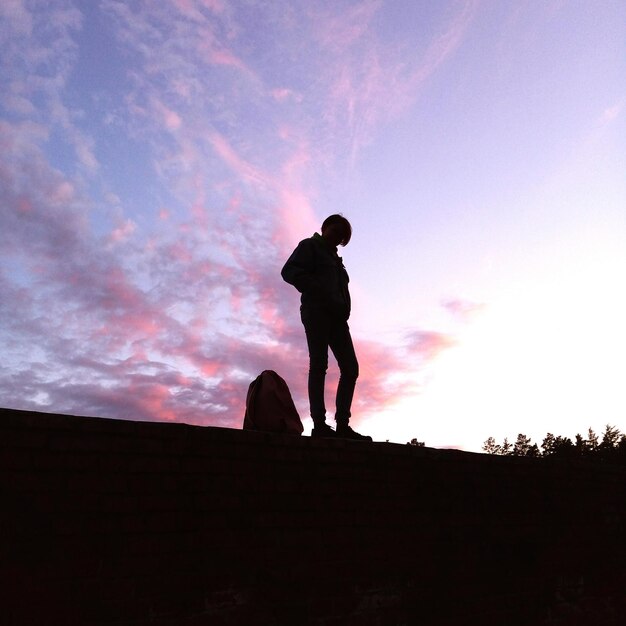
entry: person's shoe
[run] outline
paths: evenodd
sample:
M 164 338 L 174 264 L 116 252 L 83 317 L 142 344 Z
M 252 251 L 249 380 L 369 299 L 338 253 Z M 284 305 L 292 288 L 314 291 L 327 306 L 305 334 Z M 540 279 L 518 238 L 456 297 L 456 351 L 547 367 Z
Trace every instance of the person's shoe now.
M 336 432 L 329 425 L 325 424 L 326 423 L 314 426 L 311 433 L 311 437 L 316 438 L 336 438 Z
M 337 425 L 336 436 L 342 438 L 360 441 L 367 441 L 372 442 L 372 436 L 362 435 L 356 432 L 348 425 Z

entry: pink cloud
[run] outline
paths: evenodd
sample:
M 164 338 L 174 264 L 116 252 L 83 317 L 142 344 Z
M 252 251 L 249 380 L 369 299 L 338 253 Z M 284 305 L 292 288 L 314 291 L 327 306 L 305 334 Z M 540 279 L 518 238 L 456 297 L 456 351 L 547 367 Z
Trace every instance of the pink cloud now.
M 279 219 L 276 225 L 276 244 L 285 254 L 289 247 L 295 247 L 295 243 L 304 236 L 309 236 L 319 228 L 318 220 L 315 215 L 311 198 L 312 192 L 306 188 L 305 181 L 307 170 L 313 159 L 311 152 L 306 142 L 300 140 L 283 164 L 281 174 L 277 178 L 275 186 L 279 202 L 278 207 Z
M 99 165 L 94 152 L 94 141 L 88 130 L 80 128 L 80 112 L 67 105 L 64 99 L 64 91 L 75 63 L 75 50 L 74 33 L 80 29 L 82 24 L 82 14 L 76 8 L 64 6 L 51 6 L 41 11 L 21 2 L 11 2 L 2 4 L 4 16 L 8 18 L 0 34 L 0 46 L 3 52 L 0 62 L 4 77 L 0 90 L 0 101 L 13 113 L 31 117 L 31 122 L 39 122 L 46 128 L 46 132 L 61 131 L 64 139 L 73 149 L 78 163 L 89 173 L 95 172 Z
M 335 142 L 339 135 L 346 144 L 351 163 L 381 126 L 400 114 L 413 104 L 423 84 L 461 45 L 479 4 L 478 0 L 464 2 L 440 35 L 432 40 L 422 55 L 407 59 L 406 52 L 400 44 L 381 43 L 376 34 L 375 18 L 382 4 L 375 1 L 365 2 L 349 8 L 346 14 L 318 13 L 315 17 L 315 32 L 328 63 L 320 71 L 330 97 L 325 104 L 325 117 L 332 129 Z
M 169 15 L 165 6 L 164 8 L 163 18 L 176 23 L 179 32 L 185 33 L 186 39 L 185 44 L 196 42 L 200 57 L 211 64 L 232 67 L 246 72 L 250 71 L 244 62 L 226 45 L 227 39 L 219 37 L 219 30 L 218 23 L 214 21 L 213 16 L 218 15 L 224 17 L 225 7 L 220 0 L 174 0 L 172 5 L 175 10 Z M 184 20 L 180 20 L 180 16 L 192 22 L 186 24 Z M 209 10 L 209 15 L 203 9 Z
M 405 384 L 394 381 L 392 377 L 399 372 L 405 371 L 406 367 L 402 352 L 396 349 L 392 349 L 375 341 L 356 338 L 355 347 L 360 368 L 360 373 L 355 394 L 355 407 L 358 412 L 371 414 L 390 406 L 406 395 L 410 389 Z
M 33 23 L 32 16 L 23 0 L 8 0 L 0 4 L 0 14 L 3 18 L 15 32 L 21 35 L 28 36 L 32 35 Z
M 114 244 L 119 243 L 126 240 L 135 232 L 136 228 L 136 224 L 130 219 L 126 219 L 117 227 L 110 232 L 109 239 L 109 243 Z
M 239 155 L 225 137 L 216 132 L 210 133 L 210 141 L 216 152 L 229 167 L 237 174 L 239 178 L 251 182 L 264 184 L 268 182 L 266 175 Z
M 196 21 L 204 21 L 205 17 L 201 11 L 202 8 L 207 9 L 217 14 L 223 13 L 225 8 L 223 2 L 220 0 L 173 0 L 173 3 L 180 13 L 187 17 Z
M 411 88 L 415 89 L 452 55 L 460 46 L 468 29 L 474 18 L 476 10 L 480 4 L 479 0 L 465 0 L 462 4 L 462 8 L 457 13 L 443 32 L 430 43 L 419 65 L 414 71 L 410 79 Z
M 197 3 L 193 0 L 173 0 L 173 4 L 178 10 L 182 14 L 186 17 L 199 21 L 204 21 L 204 16 L 197 7 Z
M 225 9 L 224 1 L 220 0 L 199 0 L 200 4 L 210 10 L 218 14 L 223 13 Z
M 471 321 L 474 317 L 484 311 L 486 305 L 482 303 L 479 303 L 458 298 L 447 300 L 442 303 L 444 308 L 460 321 L 465 322 Z
M 429 361 L 437 357 L 443 351 L 455 345 L 454 339 L 449 335 L 445 333 L 435 331 L 417 330 L 409 333 L 407 337 L 409 353 L 418 356 L 424 360 Z
M 616 120 L 622 113 L 624 109 L 624 103 L 623 101 L 611 106 L 606 108 L 603 112 L 600 118 L 600 125 L 606 125 L 610 124 Z
M 200 45 L 200 52 L 211 64 L 227 66 L 233 67 L 243 71 L 249 72 L 249 69 L 244 62 L 231 51 L 224 48 L 218 48 L 205 43 Z
M 381 6 L 380 0 L 365 0 L 349 7 L 340 13 L 335 11 L 317 15 L 315 34 L 324 47 L 339 50 L 343 50 L 350 47 L 368 33 L 373 19 Z
M 176 130 L 181 127 L 182 122 L 181 117 L 175 112 L 168 109 L 165 113 L 165 123 L 166 127 L 170 130 Z
M 151 380 L 148 382 L 136 384 L 132 380 L 127 391 L 129 395 L 135 395 L 137 399 L 138 409 L 142 414 L 147 415 L 158 416 L 159 420 L 166 421 L 177 421 L 178 415 L 173 404 L 173 396 L 169 385 L 164 385 L 156 383 Z
M 276 101 L 281 102 L 291 99 L 297 102 L 301 102 L 303 99 L 302 95 L 297 93 L 292 90 L 288 88 L 277 88 L 270 91 L 272 96 Z

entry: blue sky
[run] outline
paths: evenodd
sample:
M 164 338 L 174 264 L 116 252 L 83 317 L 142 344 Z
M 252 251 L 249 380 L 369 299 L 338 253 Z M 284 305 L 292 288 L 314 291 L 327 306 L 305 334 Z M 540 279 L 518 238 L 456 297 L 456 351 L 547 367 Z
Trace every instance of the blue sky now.
M 279 2 L 210 0 L 130 1 L 11 0 L 0 5 L 0 221 L 1 390 L 4 406 L 129 419 L 177 420 L 196 424 L 241 427 L 247 385 L 262 369 L 274 369 L 288 381 L 308 433 L 305 342 L 298 315 L 298 294 L 280 280 L 280 267 L 297 242 L 313 233 L 327 214 L 341 212 L 352 221 L 355 236 L 342 253 L 350 275 L 354 306 L 351 325 L 361 366 L 354 411 L 355 426 L 381 440 L 404 442 L 415 437 L 430 445 L 479 450 L 483 440 L 525 433 L 539 442 L 548 431 L 569 436 L 610 423 L 625 429 L 626 403 L 622 382 L 626 309 L 625 49 L 626 9 L 623 2 L 363 1 Z M 337 370 L 331 361 L 328 406 Z

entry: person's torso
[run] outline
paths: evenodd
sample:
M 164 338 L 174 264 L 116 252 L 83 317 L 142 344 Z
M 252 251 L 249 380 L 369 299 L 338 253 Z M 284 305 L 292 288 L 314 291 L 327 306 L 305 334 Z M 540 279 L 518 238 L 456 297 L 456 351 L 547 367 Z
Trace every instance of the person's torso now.
M 320 238 L 311 238 L 314 249 L 314 272 L 321 289 L 320 293 L 303 293 L 301 301 L 304 307 L 324 308 L 341 317 L 349 317 L 351 302 L 349 290 L 349 276 L 341 258 Z

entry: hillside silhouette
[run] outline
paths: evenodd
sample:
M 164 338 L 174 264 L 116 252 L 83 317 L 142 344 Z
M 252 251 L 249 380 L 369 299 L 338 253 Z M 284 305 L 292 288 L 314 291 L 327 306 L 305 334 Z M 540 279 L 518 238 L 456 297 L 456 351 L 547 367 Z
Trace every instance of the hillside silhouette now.
M 41 624 L 192 626 L 221 624 L 386 625 L 418 624 L 435 625 L 619 624 L 626 613 L 625 466 L 586 458 L 552 455 L 539 462 L 534 458 L 433 449 L 421 446 L 304 437 L 170 423 L 135 422 L 0 409 L 0 490 L 3 500 L 0 539 L 0 599 L 6 626 Z

